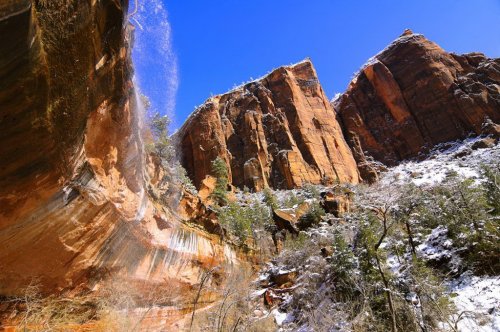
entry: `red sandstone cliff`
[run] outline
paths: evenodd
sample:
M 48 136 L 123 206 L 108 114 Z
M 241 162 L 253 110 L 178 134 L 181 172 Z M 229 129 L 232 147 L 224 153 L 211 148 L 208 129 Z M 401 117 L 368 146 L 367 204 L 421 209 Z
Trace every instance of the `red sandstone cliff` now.
M 35 280 L 43 293 L 53 293 L 77 287 L 89 290 L 103 276 L 118 275 L 128 280 L 194 284 L 202 267 L 232 258 L 232 252 L 203 232 L 179 225 L 168 209 L 149 198 L 145 190 L 148 182 L 154 182 L 156 172 L 153 162 L 146 162 L 140 134 L 140 120 L 131 79 L 130 46 L 131 32 L 126 20 L 128 1 L 103 0 L 99 1 L 45 1 L 9 0 L 0 4 L 0 169 L 0 295 L 16 295 Z
M 145 189 L 148 184 L 157 185 L 160 172 L 153 161 L 144 157 L 140 131 L 140 118 L 131 81 L 130 48 L 130 31 L 124 18 L 128 1 L 46 1 L 10 0 L 0 5 L 0 192 L 0 295 L 16 295 L 37 277 L 45 294 L 78 287 L 91 288 L 101 275 L 115 272 L 129 280 L 193 284 L 202 268 L 224 260 L 234 261 L 234 253 L 202 231 L 179 225 L 168 209 L 148 196 Z M 264 187 L 293 188 L 307 183 L 358 182 L 360 178 L 351 150 L 345 141 L 336 114 L 324 94 L 310 60 L 280 68 L 263 78 L 222 95 L 211 98 L 194 113 L 176 135 L 184 165 L 198 187 L 210 170 L 210 162 L 219 156 L 228 162 L 232 184 L 260 190 Z M 414 156 L 438 143 L 464 137 L 470 132 L 478 134 L 486 117 L 500 123 L 500 61 L 480 54 L 451 55 L 420 35 L 407 33 L 374 58 L 359 74 L 335 105 L 361 170 L 369 176 L 369 169 L 364 169 L 367 154 L 389 165 Z M 194 199 L 185 203 L 185 213 L 195 213 L 199 207 Z
M 407 30 L 404 34 L 368 62 L 350 84 L 346 92 L 336 101 L 334 106 L 342 121 L 347 139 L 360 166 L 360 170 L 364 178 L 369 177 L 370 169 L 366 166 L 364 153 L 387 165 L 394 165 L 407 158 L 414 157 L 439 143 L 465 138 L 469 134 L 480 134 L 486 118 L 498 123 L 500 122 L 500 59 L 490 59 L 479 53 L 460 55 L 450 54 L 423 36 Z
M 357 183 L 359 179 L 357 168 L 350 150 L 344 139 L 335 113 L 324 93 L 311 62 L 307 60 L 294 65 L 279 68 L 263 78 L 244 85 L 228 93 L 210 98 L 192 114 L 174 137 L 178 143 L 183 165 L 197 187 L 210 172 L 211 162 L 218 156 L 224 159 L 229 166 L 231 183 L 236 186 L 259 190 L 267 186 L 275 188 L 290 188 L 299 187 L 306 183 L 319 183 L 330 184 L 338 180 L 342 182 Z

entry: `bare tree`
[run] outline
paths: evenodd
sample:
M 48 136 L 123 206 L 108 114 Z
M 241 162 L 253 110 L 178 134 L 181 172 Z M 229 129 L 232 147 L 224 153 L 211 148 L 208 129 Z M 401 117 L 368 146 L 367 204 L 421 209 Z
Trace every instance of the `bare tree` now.
M 206 270 L 202 273 L 199 286 L 195 298 L 193 302 L 193 309 L 190 324 L 189 331 L 192 331 L 192 329 L 194 321 L 196 309 L 196 307 L 201 296 L 201 294 L 204 288 L 212 276 L 212 275 L 219 267 L 220 266 L 215 266 L 208 270 Z

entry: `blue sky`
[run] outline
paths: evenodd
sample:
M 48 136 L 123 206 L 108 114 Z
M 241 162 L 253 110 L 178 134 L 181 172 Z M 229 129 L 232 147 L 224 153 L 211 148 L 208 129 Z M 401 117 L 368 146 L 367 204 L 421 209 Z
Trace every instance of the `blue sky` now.
M 446 50 L 459 53 L 478 51 L 492 57 L 500 57 L 500 0 L 427 0 L 403 1 L 389 0 L 373 1 L 297 0 L 218 0 L 204 1 L 174 0 L 138 0 L 144 2 L 143 17 L 139 15 L 131 23 L 146 23 L 150 28 L 139 29 L 136 42 L 144 54 L 133 57 L 141 89 L 152 101 L 154 108 L 174 118 L 172 129 L 179 127 L 196 106 L 201 104 L 212 94 L 220 94 L 249 79 L 259 77 L 278 66 L 297 62 L 307 57 L 311 58 L 328 97 L 332 98 L 336 92 L 343 92 L 355 71 L 369 58 L 378 52 L 402 33 L 405 28 L 409 28 L 436 42 Z

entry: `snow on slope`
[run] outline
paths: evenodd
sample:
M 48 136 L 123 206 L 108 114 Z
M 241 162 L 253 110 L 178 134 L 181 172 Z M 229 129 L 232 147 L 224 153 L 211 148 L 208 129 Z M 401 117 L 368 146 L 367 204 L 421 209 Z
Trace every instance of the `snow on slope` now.
M 384 190 L 410 181 L 419 186 L 435 185 L 445 180 L 450 173 L 454 173 L 463 178 L 474 178 L 478 180 L 482 165 L 497 166 L 500 162 L 500 144 L 486 148 L 480 147 L 482 138 L 473 138 L 460 142 L 447 143 L 437 147 L 427 159 L 418 161 L 408 161 L 390 169 L 382 175 L 380 190 Z M 457 278 L 446 281 L 447 291 L 457 310 L 455 314 L 449 318 L 449 322 L 441 322 L 441 331 L 476 332 L 485 332 L 500 331 L 500 276 L 485 276 L 479 277 L 466 273 Z M 459 248 L 454 248 L 453 243 L 448 237 L 448 230 L 443 226 L 438 226 L 431 232 L 417 248 L 418 255 L 428 261 L 444 260 L 449 261 L 451 266 L 460 266 Z M 274 316 L 279 331 L 296 331 L 305 332 L 314 331 L 314 328 L 305 323 L 294 322 L 295 317 L 283 307 L 273 309 L 270 313 Z M 318 227 L 309 230 L 311 236 L 328 238 L 338 226 L 321 223 Z M 308 198 L 304 190 L 294 190 L 292 191 L 276 191 L 275 194 L 280 202 L 284 202 L 289 194 Z M 388 255 L 388 266 L 396 276 L 400 277 L 400 272 L 401 265 L 394 255 Z M 331 320 L 338 323 L 339 327 L 331 327 L 330 331 L 349 331 L 348 320 L 337 316 Z M 327 307 L 326 311 L 331 319 L 336 311 Z M 254 194 L 259 200 L 263 200 L 263 193 Z M 276 270 L 283 267 L 275 266 Z M 347 223 L 346 227 L 352 226 Z
M 450 285 L 452 299 L 460 316 L 452 317 L 458 320 L 457 326 L 459 331 L 464 332 L 489 332 L 500 331 L 500 277 L 479 277 L 466 274 L 461 276 L 458 280 L 453 281 Z
M 408 161 L 390 169 L 383 177 L 381 181 L 387 183 L 395 181 L 402 183 L 410 180 L 417 185 L 430 185 L 439 183 L 445 179 L 450 172 L 455 172 L 466 178 L 477 178 L 481 165 L 492 165 L 500 163 L 500 145 L 488 148 L 472 150 L 472 146 L 482 138 L 473 138 L 460 142 L 443 144 L 435 148 L 428 159 L 421 161 Z
M 382 183 L 386 185 L 411 181 L 417 186 L 438 184 L 444 180 L 448 174 L 455 172 L 463 178 L 478 178 L 481 165 L 496 166 L 500 164 L 500 144 L 489 148 L 474 149 L 482 138 L 478 137 L 466 140 L 462 142 L 447 143 L 437 147 L 428 159 L 421 161 L 408 161 L 390 169 L 382 178 Z M 465 274 L 457 279 L 450 282 L 448 288 L 452 299 L 457 309 L 457 315 L 451 317 L 452 324 L 457 324 L 457 332 L 487 332 L 500 331 L 500 276 L 487 276 L 481 277 Z M 428 259 L 439 257 L 446 255 L 452 256 L 452 260 L 461 260 L 450 248 L 450 244 L 444 235 L 446 229 L 440 226 L 433 231 L 428 238 L 418 249 L 419 253 Z M 443 328 L 447 331 L 448 325 L 443 323 Z M 442 241 L 437 241 L 437 238 L 442 238 Z

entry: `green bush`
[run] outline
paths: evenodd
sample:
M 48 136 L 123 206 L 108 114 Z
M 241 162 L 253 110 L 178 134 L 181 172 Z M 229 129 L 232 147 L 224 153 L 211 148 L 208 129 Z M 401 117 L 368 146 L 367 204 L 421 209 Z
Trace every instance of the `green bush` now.
M 498 172 L 483 167 L 482 183 L 478 184 L 471 179 L 462 180 L 456 176 L 451 176 L 442 183 L 433 187 L 423 190 L 414 198 L 412 212 L 415 216 L 415 233 L 429 234 L 435 227 L 442 225 L 448 228 L 448 235 L 453 242 L 454 247 L 461 250 L 465 263 L 480 273 L 498 273 L 500 269 L 500 263 L 498 258 L 500 254 L 499 241 L 499 219 L 496 213 L 499 203 L 495 200 L 500 196 L 500 191 L 497 186 Z
M 317 199 L 319 200 L 320 198 L 320 192 L 317 186 L 310 183 L 308 183 L 303 186 L 303 190 L 304 190 L 308 198 Z
M 235 237 L 238 241 L 240 245 L 244 245 L 249 237 L 253 237 L 257 241 L 257 233 L 264 233 L 264 229 L 271 223 L 271 214 L 269 208 L 261 203 L 256 201 L 246 206 L 239 205 L 238 203 L 230 202 L 224 207 L 220 208 L 218 213 L 219 221 L 224 228 L 228 231 L 230 235 Z
M 283 205 L 284 208 L 292 208 L 305 202 L 305 199 L 302 197 L 297 195 L 293 192 L 290 192 L 285 198 L 282 205 Z
M 500 165 L 497 165 L 495 169 L 491 167 L 483 166 L 481 175 L 482 175 L 484 179 L 483 186 L 485 191 L 486 199 L 487 206 L 492 210 L 488 211 L 494 216 L 500 216 Z
M 332 260 L 331 265 L 331 270 L 333 277 L 333 281 L 335 285 L 335 289 L 338 300 L 343 300 L 347 298 L 352 298 L 355 288 L 355 278 L 353 278 L 356 266 L 356 260 L 352 250 L 341 233 L 337 231 L 334 235 Z
M 179 163 L 177 163 L 179 162 L 175 163 L 175 171 L 177 175 L 178 179 L 184 186 L 187 190 L 194 194 L 197 194 L 197 190 L 196 188 L 189 177 L 188 177 L 186 169 Z
M 249 216 L 252 220 L 252 230 L 264 230 L 272 224 L 272 216 L 270 208 L 266 205 L 256 200 L 247 207 Z
M 291 236 L 287 236 L 284 242 L 284 249 L 288 250 L 289 251 L 299 252 L 304 251 L 304 250 L 307 246 L 311 246 L 311 242 L 309 237 L 306 233 L 302 232 L 300 232 L 297 236 L 293 237 Z
M 324 210 L 317 201 L 314 201 L 311 205 L 306 213 L 299 218 L 297 225 L 300 229 L 305 229 L 317 224 L 321 221 L 323 216 L 326 214 Z
M 230 234 L 238 239 L 240 245 L 243 245 L 248 237 L 251 235 L 251 219 L 247 209 L 233 202 L 230 202 L 224 207 L 219 210 L 218 218 L 220 223 Z
M 274 194 L 270 188 L 266 187 L 263 191 L 264 196 L 263 200 L 266 205 L 273 210 L 275 210 L 278 208 L 278 204 L 276 196 Z

